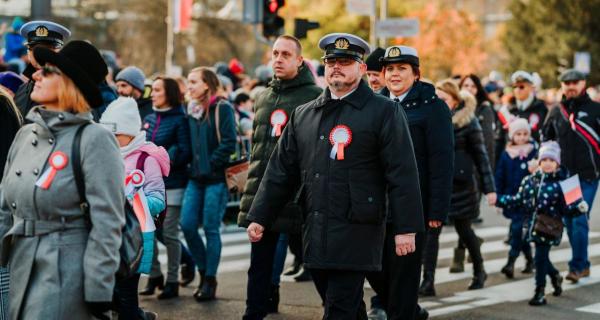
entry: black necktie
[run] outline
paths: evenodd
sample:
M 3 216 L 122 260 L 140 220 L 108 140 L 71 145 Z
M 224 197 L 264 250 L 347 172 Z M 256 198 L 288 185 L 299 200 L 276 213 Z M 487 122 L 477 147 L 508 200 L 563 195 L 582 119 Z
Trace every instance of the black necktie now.
M 395 103 L 396 102 L 400 102 L 399 98 L 395 97 L 397 98 L 394 98 Z

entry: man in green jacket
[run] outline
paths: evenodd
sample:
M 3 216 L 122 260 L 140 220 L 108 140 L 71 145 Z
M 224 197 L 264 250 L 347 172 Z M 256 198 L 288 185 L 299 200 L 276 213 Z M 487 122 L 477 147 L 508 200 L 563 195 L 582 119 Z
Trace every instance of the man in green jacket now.
M 276 145 L 283 130 L 295 108 L 317 98 L 323 90 L 316 86 L 313 75 L 303 61 L 301 44 L 295 37 L 284 35 L 275 40 L 272 50 L 272 57 L 274 78 L 270 83 L 268 88 L 258 96 L 254 107 L 255 115 L 253 127 L 253 134 L 251 162 L 244 194 L 241 200 L 238 222 L 240 226 L 247 227 L 249 223 L 246 218 L 265 171 L 272 152 Z M 299 210 L 293 210 L 291 205 L 265 234 L 261 242 L 252 243 L 251 263 L 248 275 L 248 281 L 245 319 L 263 319 L 268 312 L 277 311 L 278 297 L 278 284 L 272 284 L 274 270 L 275 253 L 280 234 L 299 233 L 301 228 L 302 218 Z M 279 267 L 276 271 L 278 277 L 281 271 Z M 275 261 L 281 266 L 284 261 Z

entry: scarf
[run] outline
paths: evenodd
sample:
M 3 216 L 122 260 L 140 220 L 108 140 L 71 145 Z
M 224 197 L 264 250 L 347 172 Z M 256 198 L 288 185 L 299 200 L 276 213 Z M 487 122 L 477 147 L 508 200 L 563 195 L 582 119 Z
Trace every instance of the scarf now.
M 190 116 L 197 120 L 199 120 L 203 117 L 205 107 L 202 103 L 196 100 L 192 100 L 188 105 L 187 112 Z M 209 101 L 208 106 L 212 105 L 217 99 L 217 95 L 210 97 Z
M 120 148 L 121 154 L 124 160 L 131 152 L 135 151 L 145 144 L 146 142 L 146 132 L 144 131 L 140 131 L 128 145 Z
M 511 144 L 507 145 L 506 150 L 511 159 L 515 159 L 517 156 L 521 160 L 525 159 L 529 154 L 530 154 L 534 147 L 531 143 L 529 143 L 522 145 L 515 145 Z

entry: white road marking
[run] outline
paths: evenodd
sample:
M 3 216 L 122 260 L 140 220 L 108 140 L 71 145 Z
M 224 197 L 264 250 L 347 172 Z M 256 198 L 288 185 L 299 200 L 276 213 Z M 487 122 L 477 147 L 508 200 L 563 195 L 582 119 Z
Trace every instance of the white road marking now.
M 600 314 L 600 303 L 595 303 L 597 304 L 594 304 L 578 308 L 575 310 L 578 311 L 583 312 Z

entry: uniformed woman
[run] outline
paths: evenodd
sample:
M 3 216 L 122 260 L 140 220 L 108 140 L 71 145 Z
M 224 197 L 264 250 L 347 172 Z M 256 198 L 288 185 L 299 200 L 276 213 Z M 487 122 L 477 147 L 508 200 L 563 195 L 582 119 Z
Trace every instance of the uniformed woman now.
M 91 109 L 102 104 L 102 98 L 97 86 L 107 73 L 107 68 L 96 48 L 84 41 L 73 41 L 57 52 L 41 47 L 34 49 L 35 58 L 43 67 L 33 74 L 36 84 L 30 97 L 41 106 L 34 107 L 26 117 L 34 123 L 25 126 L 19 131 L 9 153 L 3 178 L 0 204 L 1 266 L 10 265 L 10 319 L 90 319 L 94 317 L 104 319 L 112 301 L 115 276 L 119 261 L 119 249 L 121 242 L 121 229 L 124 223 L 124 169 L 117 142 L 109 131 L 96 124 L 91 124 Z M 84 189 L 81 198 L 76 185 L 74 166 L 79 168 Z M 77 129 L 87 124 L 78 143 L 74 143 Z M 79 146 L 79 152 L 72 152 Z

